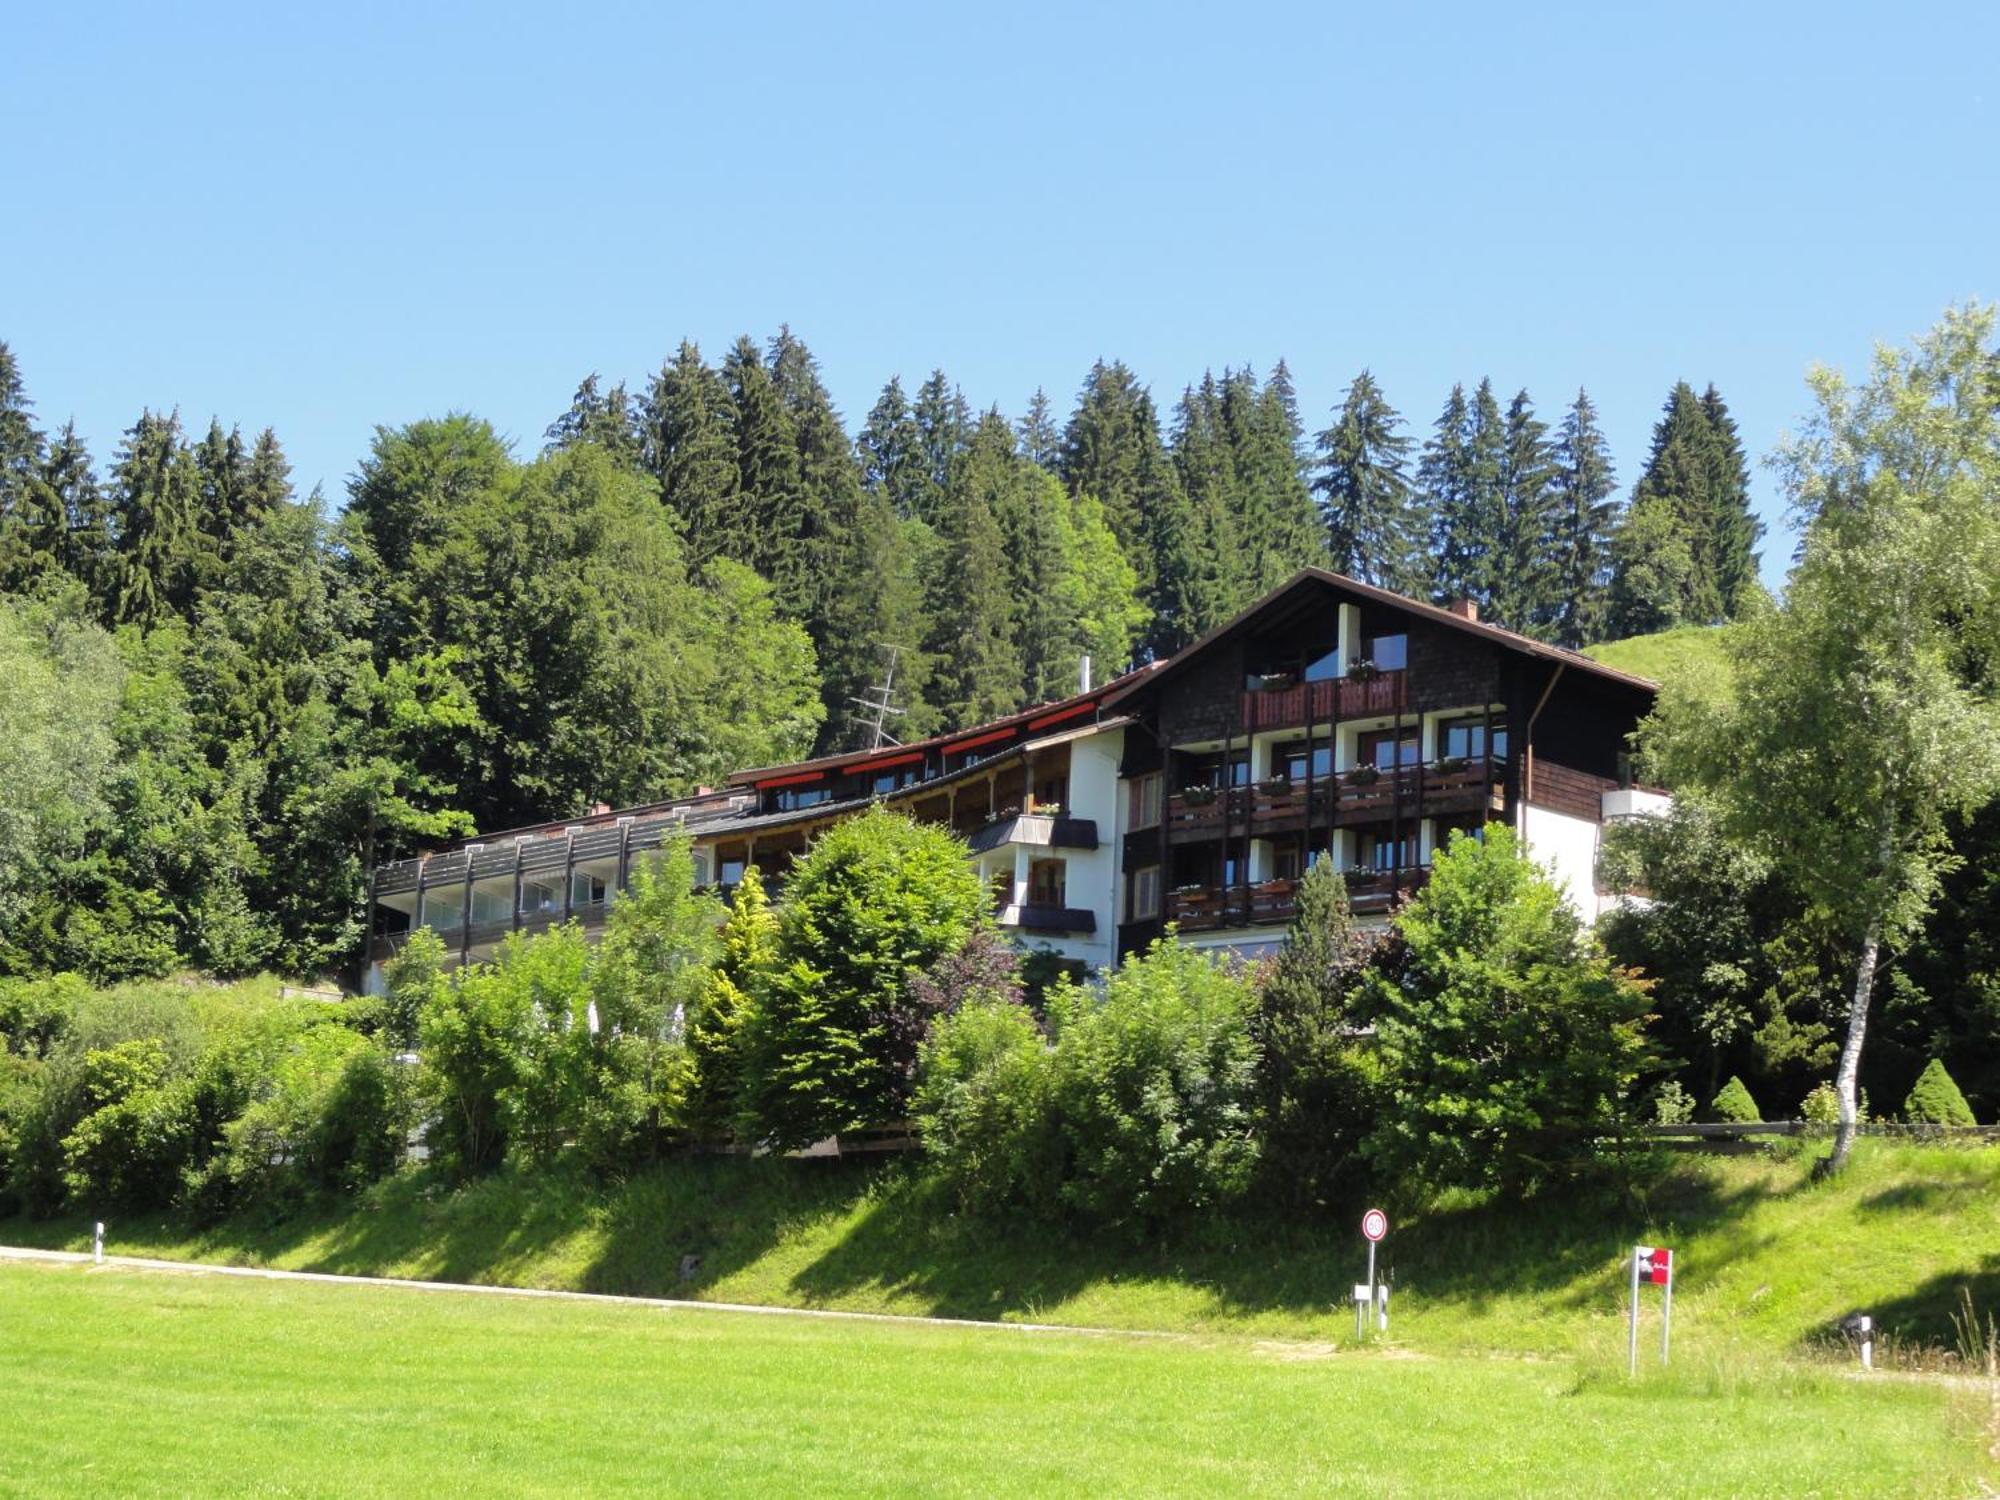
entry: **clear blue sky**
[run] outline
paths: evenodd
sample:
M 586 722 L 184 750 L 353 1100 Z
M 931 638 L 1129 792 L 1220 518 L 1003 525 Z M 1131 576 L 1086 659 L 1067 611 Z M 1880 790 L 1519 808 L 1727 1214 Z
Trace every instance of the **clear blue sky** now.
M 717 357 L 733 335 L 791 324 L 815 352 L 852 427 L 888 375 L 945 367 L 975 403 L 1017 412 L 1037 384 L 1065 411 L 1093 358 L 1123 357 L 1167 403 L 1206 367 L 1290 360 L 1311 428 L 1365 364 L 1421 435 L 1455 379 L 1528 387 L 1549 416 L 1583 383 L 1599 403 L 1628 484 L 1667 386 L 1678 376 L 1721 386 L 1757 456 L 1804 410 L 1803 368 L 1817 358 L 1859 371 L 1873 342 L 1917 333 L 1951 300 L 2000 294 L 1999 9 L 1965 5 L 1497 6 L 881 7 L 48 6 L 13 14 L 0 47 L 0 319 L 47 426 L 73 414 L 102 460 L 144 405 L 279 431 L 302 481 L 338 498 L 374 427 L 458 408 L 485 415 L 529 452 L 587 371 L 639 384 L 685 334 Z M 1766 543 L 1768 577 L 1790 548 Z

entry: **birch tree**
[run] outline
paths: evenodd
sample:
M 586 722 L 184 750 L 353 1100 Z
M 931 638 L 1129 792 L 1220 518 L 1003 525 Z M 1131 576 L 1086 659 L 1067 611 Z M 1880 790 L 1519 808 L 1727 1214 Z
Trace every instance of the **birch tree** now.
M 1879 963 L 1924 919 L 1954 858 L 1946 835 L 1952 814 L 1972 810 L 2000 791 L 2000 728 L 1988 668 L 2000 600 L 2000 380 L 1996 380 L 1992 309 L 1955 310 L 1909 350 L 1878 350 L 1867 382 L 1850 387 L 1837 372 L 1817 367 L 1808 378 L 1818 407 L 1802 434 L 1772 460 L 1805 527 L 1803 549 L 1781 610 L 1741 626 L 1734 641 L 1735 691 L 1725 700 L 1686 687 L 1665 697 L 1647 735 L 1669 780 L 1707 789 L 1732 833 L 1782 863 L 1852 952 L 1846 1028 L 1837 1075 L 1838 1133 L 1822 1171 L 1837 1171 L 1847 1160 L 1857 1120 L 1857 1085 Z

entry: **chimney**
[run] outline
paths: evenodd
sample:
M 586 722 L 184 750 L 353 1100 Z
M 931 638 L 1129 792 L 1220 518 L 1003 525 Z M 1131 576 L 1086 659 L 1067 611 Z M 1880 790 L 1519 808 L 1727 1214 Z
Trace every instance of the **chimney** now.
M 1479 609 L 1476 601 L 1469 598 L 1461 598 L 1451 602 L 1447 607 L 1450 613 L 1468 621 L 1477 622 L 1479 618 Z
M 1079 680 L 1080 680 L 1079 693 L 1088 693 L 1092 687 L 1092 662 L 1090 654 L 1086 653 L 1081 656 Z

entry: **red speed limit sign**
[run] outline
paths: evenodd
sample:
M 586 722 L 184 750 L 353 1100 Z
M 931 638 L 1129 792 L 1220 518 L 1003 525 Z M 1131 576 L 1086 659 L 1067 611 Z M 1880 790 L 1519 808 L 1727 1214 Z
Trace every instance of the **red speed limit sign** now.
M 1370 1208 L 1364 1215 L 1361 1227 L 1364 1237 L 1372 1243 L 1379 1242 L 1384 1239 L 1388 1230 L 1388 1222 L 1385 1212 L 1376 1208 Z

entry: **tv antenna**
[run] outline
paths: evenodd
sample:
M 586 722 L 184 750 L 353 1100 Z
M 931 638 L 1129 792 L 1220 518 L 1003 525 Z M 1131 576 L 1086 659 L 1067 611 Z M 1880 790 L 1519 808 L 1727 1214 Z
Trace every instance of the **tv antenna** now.
M 882 682 L 866 689 L 862 695 L 849 697 L 846 701 L 857 706 L 860 712 L 850 716 L 864 731 L 867 741 L 863 748 L 873 750 L 899 745 L 901 741 L 887 731 L 887 721 L 891 716 L 900 717 L 907 711 L 893 703 L 893 688 L 901 647 L 884 643 L 881 648 L 888 654 Z

